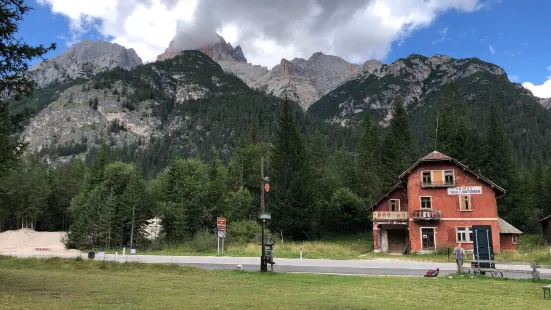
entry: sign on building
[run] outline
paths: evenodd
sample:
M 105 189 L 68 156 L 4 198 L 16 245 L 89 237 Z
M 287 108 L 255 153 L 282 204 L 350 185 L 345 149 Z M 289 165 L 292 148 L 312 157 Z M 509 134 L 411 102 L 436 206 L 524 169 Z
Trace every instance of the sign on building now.
M 478 194 L 482 194 L 482 187 L 480 186 L 467 186 L 469 187 L 462 186 L 464 187 L 460 187 L 448 188 L 448 195 L 463 195 Z

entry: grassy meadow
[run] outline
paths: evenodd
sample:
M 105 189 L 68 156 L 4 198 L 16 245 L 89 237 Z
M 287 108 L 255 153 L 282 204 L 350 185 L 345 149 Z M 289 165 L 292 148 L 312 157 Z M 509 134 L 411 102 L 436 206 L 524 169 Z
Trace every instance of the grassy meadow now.
M 277 273 L 200 270 L 195 268 L 165 265 L 58 259 L 19 259 L 0 256 L 0 308 L 5 309 L 225 309 L 428 309 L 457 309 L 545 309 L 551 305 L 551 301 L 543 300 L 541 286 L 549 282 L 540 282 L 460 276 L 432 278 L 414 277 L 349 276 Z

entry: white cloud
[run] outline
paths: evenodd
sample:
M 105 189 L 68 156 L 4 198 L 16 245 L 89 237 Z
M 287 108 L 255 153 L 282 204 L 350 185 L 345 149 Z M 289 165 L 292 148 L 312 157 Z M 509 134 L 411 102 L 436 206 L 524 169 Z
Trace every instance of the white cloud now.
M 530 82 L 526 82 L 522 84 L 525 88 L 529 89 L 536 96 L 542 98 L 551 98 L 551 74 L 547 77 L 547 79 L 543 84 L 539 85 L 534 85 L 534 84 Z M 551 66 L 547 66 L 549 67 L 547 69 L 551 72 Z
M 512 82 L 518 82 L 519 79 L 517 75 L 512 74 L 510 75 L 509 76 L 509 80 Z
M 154 60 L 166 47 L 178 32 L 192 32 L 195 42 L 214 32 L 221 34 L 233 45 L 241 45 L 249 62 L 270 67 L 280 62 L 280 58 L 308 57 L 313 53 L 319 51 L 340 56 L 352 62 L 362 62 L 370 58 L 383 59 L 390 51 L 392 43 L 399 42 L 416 30 L 428 26 L 440 15 L 450 10 L 473 12 L 487 6 L 492 0 L 349 0 L 345 1 L 323 0 L 298 1 L 293 0 L 77 0 L 37 0 L 39 4 L 48 5 L 53 12 L 69 17 L 74 41 L 94 26 L 104 37 L 129 48 L 133 48 L 146 61 Z M 440 37 L 446 37 L 447 29 Z
M 447 36 L 449 28 L 447 25 L 446 27 L 441 29 L 438 31 L 439 37 L 437 40 L 433 41 L 433 44 L 435 44 L 443 42 L 447 40 L 448 38 Z
M 490 43 L 489 47 L 489 51 L 491 55 L 494 55 L 496 51 L 495 50 L 494 48 Z

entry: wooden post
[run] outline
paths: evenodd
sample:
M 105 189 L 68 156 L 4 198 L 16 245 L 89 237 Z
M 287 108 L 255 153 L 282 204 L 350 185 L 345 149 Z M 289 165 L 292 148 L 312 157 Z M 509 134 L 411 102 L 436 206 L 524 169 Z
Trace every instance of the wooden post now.
M 537 262 L 533 262 L 530 264 L 532 268 L 532 272 L 531 272 L 533 281 L 534 280 L 538 280 L 539 278 L 540 273 L 537 270 L 538 264 Z

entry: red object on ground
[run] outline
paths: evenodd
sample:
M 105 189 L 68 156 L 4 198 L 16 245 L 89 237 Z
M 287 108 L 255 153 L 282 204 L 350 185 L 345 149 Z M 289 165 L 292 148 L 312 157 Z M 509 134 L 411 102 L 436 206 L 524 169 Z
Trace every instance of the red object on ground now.
M 435 269 L 437 270 L 431 270 L 427 271 L 425 275 L 423 276 L 426 277 L 437 277 L 439 273 L 439 268 Z

